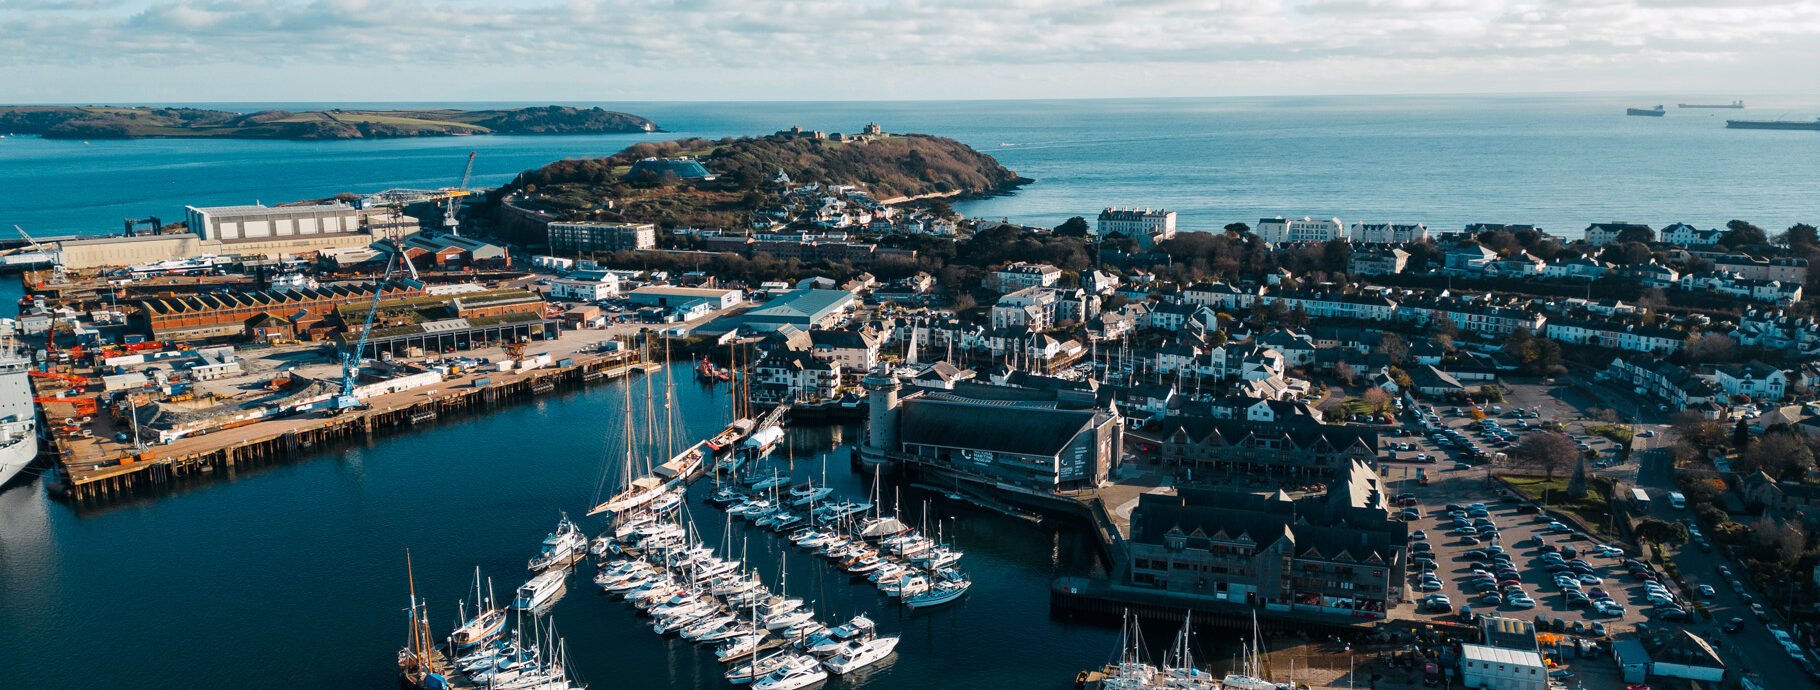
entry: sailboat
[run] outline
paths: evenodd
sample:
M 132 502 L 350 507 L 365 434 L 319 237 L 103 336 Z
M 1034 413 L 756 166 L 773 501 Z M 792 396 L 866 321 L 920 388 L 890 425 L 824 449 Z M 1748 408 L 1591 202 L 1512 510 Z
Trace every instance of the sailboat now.
M 485 598 L 481 597 L 481 575 L 477 566 L 475 581 L 475 594 L 476 616 L 466 621 L 451 634 L 450 641 L 457 653 L 469 650 L 497 638 L 504 629 L 507 621 L 507 614 L 504 608 L 496 606 L 490 587 Z
M 628 381 L 623 389 L 624 419 L 623 437 L 624 458 L 621 470 L 622 490 L 594 507 L 586 514 L 590 516 L 602 513 L 624 514 L 650 504 L 664 494 L 664 484 L 662 480 L 652 475 L 648 457 L 643 461 L 641 473 L 637 449 L 635 420 L 638 415 L 634 414 L 631 393 L 632 384 Z
M 1259 634 L 1255 610 L 1252 615 L 1253 621 L 1252 637 L 1245 649 L 1241 662 L 1240 673 L 1227 675 L 1221 682 L 1221 687 L 1236 690 L 1276 690 L 1277 685 L 1263 679 L 1263 654 Z
M 410 635 L 406 646 L 398 650 L 397 661 L 401 676 L 405 683 L 418 687 L 448 687 L 447 679 L 432 669 L 432 655 L 434 650 L 426 604 L 420 601 L 415 594 L 414 576 L 409 551 L 407 550 L 407 573 L 410 597 Z
M 1101 687 L 1105 690 L 1146 690 L 1152 687 L 1157 674 L 1157 668 L 1143 662 L 1141 658 L 1142 641 L 1137 622 L 1127 609 L 1121 629 L 1119 658 L 1104 669 L 1105 676 L 1101 681 Z
M 1189 613 L 1170 650 L 1166 653 L 1158 680 L 1160 687 L 1176 690 L 1222 690 L 1222 683 L 1210 674 L 1194 666 L 1190 644 L 1192 630 L 1191 613 Z

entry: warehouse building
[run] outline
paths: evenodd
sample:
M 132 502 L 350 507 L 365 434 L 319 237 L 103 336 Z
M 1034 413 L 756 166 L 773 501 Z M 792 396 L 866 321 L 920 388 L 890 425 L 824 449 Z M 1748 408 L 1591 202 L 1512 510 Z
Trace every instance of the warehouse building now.
M 228 242 L 314 235 L 360 233 L 363 229 L 358 209 L 335 201 L 327 204 L 268 207 L 260 204 L 216 207 L 185 206 L 188 225 L 191 231 L 204 239 Z
M 371 302 L 374 288 L 371 284 L 282 291 L 238 291 L 183 297 L 153 298 L 138 303 L 145 326 L 157 340 L 195 340 L 219 337 L 237 337 L 247 333 L 248 320 L 268 312 L 293 321 L 305 316 L 325 316 L 344 305 Z M 394 286 L 385 289 L 386 296 L 407 296 L 421 293 L 418 289 Z
M 741 302 L 744 294 L 742 290 L 732 289 L 696 288 L 669 286 L 642 286 L 627 294 L 627 299 L 634 304 L 645 307 L 673 308 L 703 301 L 710 302 L 710 308 L 715 310 L 731 308 Z
M 188 259 L 207 255 L 279 258 L 284 256 L 361 249 L 386 236 L 408 235 L 417 231 L 418 221 L 415 217 L 394 214 L 385 209 L 363 210 L 348 209 L 355 221 L 350 225 L 342 215 L 332 215 L 332 219 L 291 217 L 284 223 L 259 223 L 241 215 L 210 215 L 211 209 L 189 207 L 194 211 L 191 228 L 204 228 L 186 233 L 153 234 L 130 237 L 100 237 L 64 240 L 45 243 L 54 247 L 59 263 L 68 269 L 82 269 Z M 241 236 L 247 232 L 281 232 L 262 236 Z M 277 211 L 294 207 L 274 207 L 266 210 Z M 223 239 L 222 232 L 235 236 Z M 266 208 L 256 206 L 223 208 Z M 336 232 L 319 232 L 331 228 Z M 305 229 L 315 232 L 296 232 Z

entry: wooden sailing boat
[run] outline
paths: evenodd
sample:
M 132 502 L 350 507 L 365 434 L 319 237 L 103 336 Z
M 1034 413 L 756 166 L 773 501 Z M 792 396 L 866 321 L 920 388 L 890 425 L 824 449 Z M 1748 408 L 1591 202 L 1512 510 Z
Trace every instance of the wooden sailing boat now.
M 426 686 L 428 678 L 433 675 L 432 660 L 433 645 L 428 618 L 427 605 L 420 601 L 415 593 L 414 576 L 410 554 L 407 549 L 407 577 L 409 585 L 410 607 L 410 632 L 407 645 L 399 650 L 397 660 L 401 675 L 406 682 L 418 686 Z
M 623 489 L 588 511 L 589 516 L 604 513 L 623 514 L 649 504 L 665 493 L 663 480 L 653 476 L 648 457 L 640 458 L 638 451 L 636 417 L 631 391 L 633 385 L 628 381 L 622 389 L 624 410 L 622 416 L 624 423 L 622 437 L 625 452 L 620 475 Z M 651 413 L 651 399 L 647 394 L 645 407 L 646 417 Z

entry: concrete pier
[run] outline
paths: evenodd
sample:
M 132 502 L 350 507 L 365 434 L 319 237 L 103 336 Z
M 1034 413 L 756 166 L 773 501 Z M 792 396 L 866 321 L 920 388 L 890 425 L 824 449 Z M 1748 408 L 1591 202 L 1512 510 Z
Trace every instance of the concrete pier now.
M 569 366 L 486 374 L 446 382 L 429 391 L 411 390 L 367 398 L 365 407 L 334 416 L 318 413 L 261 421 L 178 440 L 169 444 L 100 458 L 82 457 L 59 446 L 61 441 L 50 441 L 47 450 L 56 460 L 61 477 L 59 489 L 63 496 L 80 501 L 103 501 L 144 489 L 215 472 L 231 473 L 237 468 L 294 458 L 319 447 L 389 429 L 407 429 L 458 411 L 482 408 L 551 393 L 562 387 L 616 379 L 660 369 L 661 364 L 641 360 L 636 350 L 579 358 Z M 474 386 L 473 380 L 491 379 L 486 386 Z

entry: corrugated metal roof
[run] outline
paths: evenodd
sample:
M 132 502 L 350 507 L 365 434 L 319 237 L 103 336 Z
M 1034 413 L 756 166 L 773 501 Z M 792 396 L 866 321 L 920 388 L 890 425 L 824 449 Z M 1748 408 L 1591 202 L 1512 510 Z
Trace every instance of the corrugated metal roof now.
M 1543 663 L 1539 654 L 1533 651 L 1528 651 L 1469 644 L 1462 644 L 1462 655 L 1464 659 L 1483 662 L 1525 666 L 1542 667 Z

